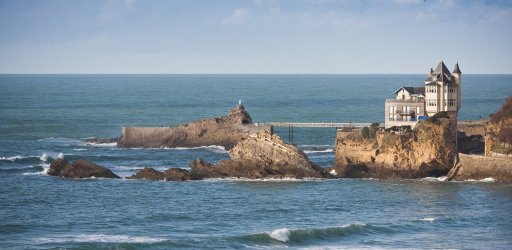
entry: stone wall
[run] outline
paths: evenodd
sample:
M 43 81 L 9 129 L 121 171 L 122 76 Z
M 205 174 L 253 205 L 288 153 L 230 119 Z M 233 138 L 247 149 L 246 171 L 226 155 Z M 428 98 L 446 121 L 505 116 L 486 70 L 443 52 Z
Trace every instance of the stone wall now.
M 459 154 L 460 164 L 459 166 L 453 169 L 453 173 L 450 173 L 449 176 L 453 176 L 452 179 L 455 180 L 481 180 L 487 178 L 492 178 L 498 181 L 512 181 L 512 158 L 506 157 L 497 157 L 481 156 L 473 155 Z

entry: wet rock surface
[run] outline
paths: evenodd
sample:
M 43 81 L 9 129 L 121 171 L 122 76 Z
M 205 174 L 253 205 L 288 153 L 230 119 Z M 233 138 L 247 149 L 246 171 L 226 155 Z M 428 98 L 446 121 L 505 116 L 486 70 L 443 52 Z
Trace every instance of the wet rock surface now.
M 104 167 L 88 161 L 80 159 L 76 161 L 71 164 L 63 159 L 56 159 L 51 163 L 50 168 L 48 172 L 49 175 L 62 177 L 69 178 L 75 178 L 79 179 L 84 178 L 93 178 L 91 177 L 100 178 L 121 178 L 110 170 Z

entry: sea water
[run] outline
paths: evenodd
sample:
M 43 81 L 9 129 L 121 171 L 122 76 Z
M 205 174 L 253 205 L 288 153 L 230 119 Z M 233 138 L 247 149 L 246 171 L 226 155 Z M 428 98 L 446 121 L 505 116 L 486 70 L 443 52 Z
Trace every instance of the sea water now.
M 425 75 L 0 75 L 0 248 L 46 249 L 51 248 L 87 249 L 104 248 L 124 249 L 215 248 L 407 248 L 479 248 L 512 249 L 512 183 L 498 183 L 491 179 L 460 182 L 449 182 L 434 178 L 394 181 L 370 179 L 307 180 L 241 180 L 237 179 L 173 182 L 97 179 L 74 180 L 48 176 L 46 172 L 52 160 L 62 158 L 71 161 L 83 158 L 107 167 L 124 178 L 147 166 L 161 171 L 171 167 L 188 168 L 189 161 L 200 157 L 213 163 L 229 158 L 224 148 L 217 146 L 190 148 L 123 149 L 111 144 L 87 144 L 83 140 L 90 137 L 118 137 L 122 126 L 169 126 L 200 119 L 224 115 L 241 100 L 255 122 L 384 122 L 384 99 L 394 97 L 394 93 L 400 86 L 422 86 Z M 512 75 L 466 75 L 462 75 L 462 106 L 458 118 L 463 120 L 484 118 L 497 111 L 512 92 Z M 297 127 L 294 131 L 294 143 L 304 150 L 312 161 L 324 167 L 333 165 L 335 130 L 331 128 L 307 129 Z M 288 129 L 277 128 L 276 132 L 288 141 Z

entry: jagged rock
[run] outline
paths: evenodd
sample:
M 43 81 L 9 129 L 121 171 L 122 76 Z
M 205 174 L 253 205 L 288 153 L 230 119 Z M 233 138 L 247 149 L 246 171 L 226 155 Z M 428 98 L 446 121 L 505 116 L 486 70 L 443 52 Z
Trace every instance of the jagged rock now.
M 55 159 L 51 164 L 49 169 L 48 174 L 54 176 L 58 176 L 68 178 L 89 178 L 93 177 L 100 178 L 121 178 L 116 175 L 110 170 L 104 167 L 88 161 L 80 159 L 76 161 L 72 164 L 62 159 Z
M 179 168 L 170 168 L 164 172 L 165 180 L 168 181 L 184 181 L 191 180 L 191 176 L 189 172 L 187 170 Z
M 185 181 L 191 179 L 190 173 L 186 170 L 179 168 L 170 168 L 164 172 L 157 171 L 156 169 L 146 167 L 127 179 L 147 180 L 160 181 Z
M 335 163 L 333 168 L 336 172 L 338 177 L 361 178 L 418 178 L 430 176 L 441 176 L 447 174 L 452 167 L 456 157 L 455 141 L 452 133 L 454 126 L 449 119 L 441 119 L 436 123 L 422 121 L 410 132 L 403 135 L 395 134 L 391 132 L 379 131 L 373 139 L 363 137 L 360 131 L 346 132 L 338 132 L 335 148 Z
M 287 144 L 276 135 L 271 135 L 270 132 L 263 131 L 249 136 L 238 143 L 228 152 L 231 159 L 221 161 L 216 165 L 211 164 L 199 159 L 190 163 L 191 173 L 195 178 L 215 178 L 238 177 L 254 179 L 257 178 L 306 178 L 310 177 L 317 178 L 324 178 L 329 176 L 318 166 L 312 163 L 305 154 L 293 145 Z
M 164 173 L 156 170 L 152 168 L 146 167 L 141 170 L 140 170 L 135 174 L 129 177 L 126 178 L 128 179 L 147 180 L 159 181 L 158 180 L 165 180 Z
M 252 119 L 242 104 L 230 110 L 229 115 L 221 117 L 196 121 L 174 127 L 131 127 L 123 128 L 122 134 L 118 141 L 118 146 L 123 147 L 194 147 L 212 145 L 217 145 L 222 146 L 228 149 L 232 148 L 236 143 L 250 134 L 263 130 L 270 130 L 269 126 L 257 126 L 252 124 Z

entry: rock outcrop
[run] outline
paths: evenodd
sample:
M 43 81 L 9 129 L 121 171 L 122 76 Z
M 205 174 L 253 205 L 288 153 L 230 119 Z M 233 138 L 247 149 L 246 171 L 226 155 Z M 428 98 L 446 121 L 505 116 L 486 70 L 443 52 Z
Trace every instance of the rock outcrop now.
M 499 111 L 493 115 L 491 115 L 489 121 L 485 127 L 485 156 L 500 155 L 504 156 L 508 155 L 512 155 L 512 96 L 510 96 Z
M 129 179 L 145 180 L 162 181 L 186 181 L 191 179 L 190 173 L 186 170 L 179 168 L 170 168 L 164 172 L 161 172 L 154 169 L 146 167 L 130 177 L 126 178 Z
M 399 134 L 380 130 L 376 132 L 374 138 L 369 138 L 362 135 L 361 131 L 343 132 L 338 132 L 335 147 L 335 163 L 333 167 L 338 177 L 359 178 L 416 178 L 446 175 L 453 165 L 456 157 L 455 142 L 453 136 L 454 127 L 449 119 L 440 119 L 436 122 L 424 121 L 417 124 L 414 130 Z
M 265 130 L 270 130 L 269 126 L 258 126 L 252 124 L 252 119 L 242 104 L 238 106 L 230 111 L 229 115 L 221 117 L 196 121 L 174 127 L 129 127 L 123 128 L 122 134 L 117 143 L 119 147 L 195 147 L 211 145 L 217 145 L 222 146 L 228 149 L 232 148 L 236 143 L 250 134 Z
M 238 143 L 228 152 L 231 159 L 221 161 L 216 165 L 211 164 L 199 159 L 190 163 L 191 171 L 191 175 L 195 178 L 222 178 L 231 177 L 255 179 L 260 178 L 322 178 L 329 177 L 322 168 L 312 163 L 305 154 L 296 147 L 286 143 L 280 139 L 277 135 L 273 135 L 269 132 L 264 131 L 249 136 Z
M 55 159 L 51 164 L 49 169 L 48 174 L 54 176 L 58 176 L 68 178 L 89 178 L 93 177 L 100 178 L 121 178 L 115 174 L 107 168 L 85 160 L 78 160 L 71 164 L 63 159 Z

